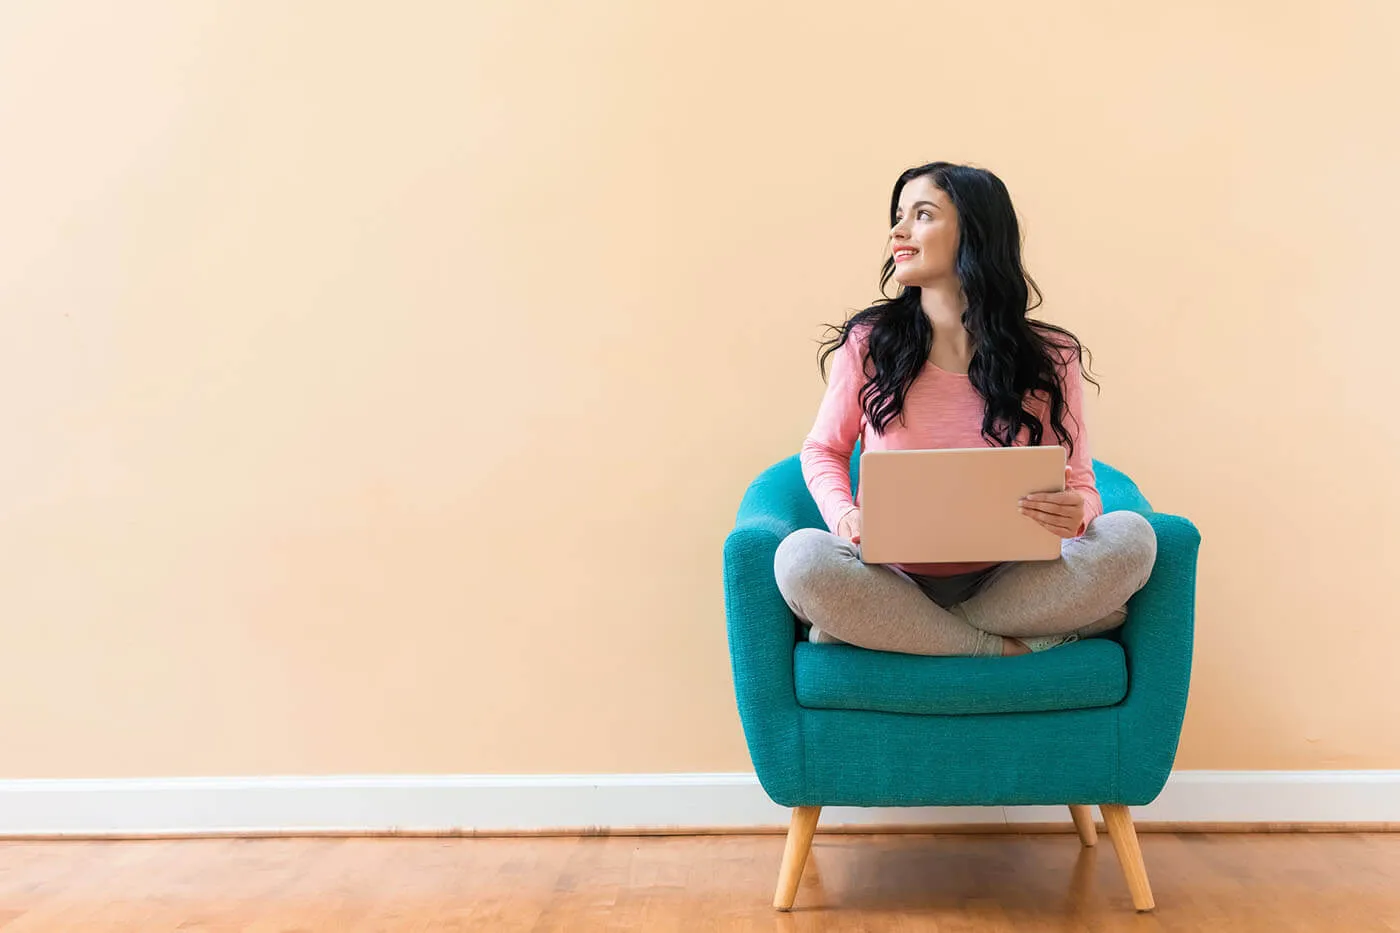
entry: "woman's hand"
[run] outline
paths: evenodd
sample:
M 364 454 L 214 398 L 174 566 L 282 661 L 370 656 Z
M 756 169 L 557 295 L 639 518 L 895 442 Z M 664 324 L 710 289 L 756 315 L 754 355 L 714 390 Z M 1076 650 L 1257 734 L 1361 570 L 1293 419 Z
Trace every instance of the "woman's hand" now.
M 1068 487 L 1062 492 L 1038 493 L 1029 494 L 1020 500 L 1019 511 L 1035 520 L 1043 526 L 1062 538 L 1072 538 L 1077 536 L 1085 511 L 1085 502 L 1081 493 Z M 1071 469 L 1066 466 L 1066 484 Z
M 861 520 L 861 510 L 856 508 L 841 519 L 838 524 L 837 532 L 839 536 L 849 538 L 853 543 L 860 544 Z

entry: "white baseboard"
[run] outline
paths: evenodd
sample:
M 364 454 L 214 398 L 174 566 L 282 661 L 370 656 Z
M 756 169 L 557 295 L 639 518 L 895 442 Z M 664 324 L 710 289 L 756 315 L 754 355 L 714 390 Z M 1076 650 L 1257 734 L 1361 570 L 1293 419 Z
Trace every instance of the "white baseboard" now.
M 592 832 L 785 829 L 790 812 L 770 802 L 752 773 L 606 775 L 398 775 L 212 778 L 0 780 L 0 835 L 150 835 L 367 832 L 470 833 L 560 831 Z M 1157 801 L 1133 811 L 1139 822 L 1204 823 L 1400 823 L 1400 771 L 1182 771 L 1174 773 Z M 824 808 L 820 828 L 987 824 L 1068 823 L 1065 807 Z

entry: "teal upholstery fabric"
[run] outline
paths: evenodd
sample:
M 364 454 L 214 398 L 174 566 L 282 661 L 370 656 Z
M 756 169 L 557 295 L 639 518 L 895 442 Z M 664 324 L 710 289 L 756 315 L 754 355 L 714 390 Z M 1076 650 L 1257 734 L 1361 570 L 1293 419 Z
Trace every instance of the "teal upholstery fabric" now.
M 999 712 L 1035 712 L 1110 706 L 1124 699 L 1127 686 L 1126 662 L 1120 644 L 1106 639 L 1092 638 L 1048 651 L 1013 658 L 967 657 L 929 657 L 869 650 L 843 645 L 797 643 L 794 660 L 797 700 L 802 707 L 938 715 L 970 715 Z
M 1128 509 L 1145 515 L 1158 535 L 1158 557 L 1149 583 L 1130 601 L 1128 623 L 1111 635 L 1024 658 L 990 659 L 926 659 L 799 641 L 801 628 L 777 590 L 772 561 L 780 540 L 799 527 L 824 527 L 794 455 L 764 470 L 748 487 L 723 548 L 724 597 L 732 677 L 745 738 L 760 784 L 777 804 L 875 806 L 1148 803 L 1161 792 L 1174 760 L 1187 698 L 1193 643 L 1196 563 L 1200 535 L 1188 519 L 1156 512 L 1129 477 L 1105 463 L 1093 464 L 1106 511 Z M 1016 687 L 1018 710 L 989 708 L 985 686 L 978 687 L 974 667 L 945 666 L 969 685 L 965 694 L 933 683 L 925 695 L 915 674 L 920 660 L 1002 663 L 1008 679 L 1019 664 L 1027 682 Z M 1111 652 L 1121 650 L 1126 685 L 1108 704 L 1061 669 L 1081 663 L 1066 652 Z M 902 685 L 856 694 L 857 686 L 883 680 Z M 858 448 L 852 459 L 852 476 L 858 477 Z M 1063 705 L 1071 694 L 1080 699 L 1073 708 Z

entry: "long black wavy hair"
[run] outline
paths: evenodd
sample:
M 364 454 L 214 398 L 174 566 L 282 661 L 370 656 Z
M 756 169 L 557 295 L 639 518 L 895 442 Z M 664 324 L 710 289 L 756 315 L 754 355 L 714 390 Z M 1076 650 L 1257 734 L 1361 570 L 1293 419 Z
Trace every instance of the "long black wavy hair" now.
M 904 171 L 895 183 L 890 204 L 890 227 L 894 227 L 901 191 L 911 180 L 927 175 L 948 197 L 959 215 L 959 242 L 954 266 L 968 304 L 962 318 L 973 348 L 968 374 L 971 384 L 986 402 L 981 434 L 992 444 L 1010 447 L 1024 427 L 1029 427 L 1029 444 L 1040 445 L 1046 426 L 1026 407 L 1030 396 L 1037 392 L 1048 398 L 1051 427 L 1060 443 L 1073 451 L 1073 441 L 1063 422 L 1067 410 L 1056 366 L 1064 360 L 1072 377 L 1077 361 L 1086 380 L 1098 387 L 1083 359 L 1093 357 L 1074 335 L 1063 328 L 1028 317 L 1042 302 L 1041 292 L 1022 266 L 1019 226 L 1007 188 L 995 174 L 984 169 L 944 162 L 933 162 Z M 826 359 L 862 326 L 869 326 L 867 378 L 860 392 L 861 406 L 878 434 L 903 411 L 907 391 L 930 357 L 934 335 L 931 321 L 921 308 L 920 287 L 903 285 L 895 298 L 885 297 L 851 317 L 844 325 L 827 325 L 838 333 L 823 342 L 818 361 L 824 379 Z M 880 294 L 896 270 L 892 256 L 885 259 L 880 280 Z

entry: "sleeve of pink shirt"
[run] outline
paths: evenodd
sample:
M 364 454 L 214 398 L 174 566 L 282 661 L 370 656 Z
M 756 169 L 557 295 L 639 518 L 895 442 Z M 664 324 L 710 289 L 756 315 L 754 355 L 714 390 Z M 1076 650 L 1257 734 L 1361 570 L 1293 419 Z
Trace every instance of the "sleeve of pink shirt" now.
M 867 378 L 864 372 L 864 328 L 859 335 L 852 333 L 844 344 L 832 353 L 826 390 L 811 430 L 802 446 L 800 460 L 805 481 L 829 530 L 835 533 L 842 518 L 856 508 L 850 482 L 850 458 L 860 434 L 863 414 L 859 402 L 859 393 Z
M 1076 534 L 1082 535 L 1091 521 L 1102 513 L 1103 509 L 1092 465 L 1092 459 L 1083 412 L 1084 380 L 1080 370 L 1078 357 L 1071 350 L 1066 352 L 1064 361 L 1060 368 L 1061 384 L 1069 417 L 1064 418 L 1066 428 L 1073 440 L 1073 450 L 1067 458 L 1069 473 L 1067 488 L 1076 490 L 1083 496 L 1085 508 L 1083 520 Z M 1058 442 L 1047 418 L 1044 425 L 1044 434 L 1053 442 Z

